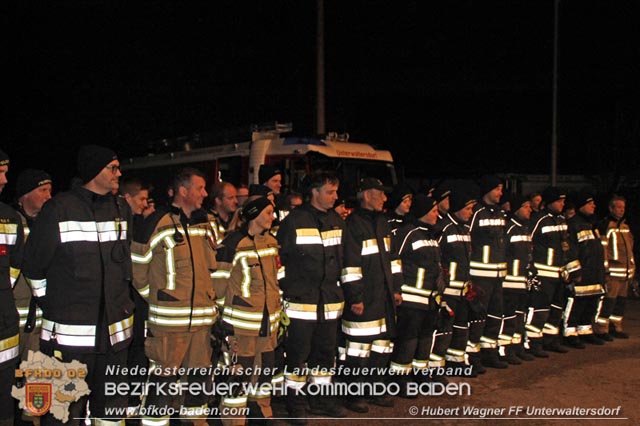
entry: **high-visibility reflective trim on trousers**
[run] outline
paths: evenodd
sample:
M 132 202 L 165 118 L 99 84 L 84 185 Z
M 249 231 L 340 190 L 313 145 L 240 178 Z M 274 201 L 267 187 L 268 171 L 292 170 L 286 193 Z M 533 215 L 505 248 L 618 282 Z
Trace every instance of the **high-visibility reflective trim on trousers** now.
M 469 353 L 475 353 L 480 352 L 481 348 L 481 344 L 480 343 L 476 343 L 469 341 L 467 341 L 466 348 L 466 352 Z
M 609 320 L 612 323 L 618 323 L 618 324 L 622 322 L 623 318 L 622 316 L 614 315 L 610 315 Z
M 498 344 L 498 342 L 494 339 L 485 336 L 481 336 L 479 344 L 482 349 L 493 349 L 497 348 Z
M 170 421 L 170 417 L 166 416 L 166 417 L 155 418 L 149 417 L 142 417 L 141 422 L 142 426 L 169 426 Z
M 428 366 L 429 368 L 444 367 L 445 367 L 446 361 L 445 363 L 445 358 L 439 355 L 432 353 L 429 355 Z
M 332 378 L 333 376 L 329 373 L 325 374 L 312 374 L 308 377 L 308 381 L 309 383 L 318 384 L 328 384 L 332 383 Z
M 558 335 L 559 333 L 559 328 L 551 324 L 545 322 L 543 330 L 543 334 L 552 335 Z
M 504 334 L 499 334 L 498 339 L 498 345 L 501 346 L 506 346 L 512 344 L 513 336 L 508 335 Z
M 389 340 L 374 340 L 372 343 L 371 347 L 371 351 L 373 352 L 385 354 L 392 353 L 393 351 L 394 343 Z
M 19 353 L 19 334 L 15 335 L 7 338 L 0 341 L 0 364 L 18 357 Z
M 288 317 L 298 319 L 316 321 L 318 320 L 317 311 L 317 305 L 313 304 L 296 303 L 290 302 L 285 302 L 285 311 Z M 324 314 L 324 319 L 329 320 L 340 318 L 344 307 L 344 302 L 339 302 L 335 303 L 324 304 L 323 308 Z
M 593 329 L 592 325 L 581 325 L 577 326 L 577 331 L 578 335 L 588 335 L 593 334 Z
M 305 385 L 307 381 L 307 376 L 299 376 L 291 373 L 287 373 L 284 378 L 285 386 L 293 389 L 298 390 L 302 389 Z
M 464 351 L 448 348 L 445 357 L 446 361 L 451 362 L 466 363 L 468 356 Z
M 123 426 L 125 425 L 125 421 L 124 419 L 116 420 L 109 420 L 94 418 L 92 421 L 93 426 Z
M 511 339 L 511 344 L 518 344 L 522 343 L 522 335 L 518 333 L 514 333 L 514 334 Z
M 371 349 L 372 344 L 368 343 L 353 342 L 347 340 L 345 347 L 339 347 L 338 349 L 341 360 L 345 360 L 347 356 L 351 357 L 362 358 L 366 358 L 370 357 Z
M 527 337 L 532 338 L 539 338 L 543 337 L 543 331 L 531 324 L 526 324 L 525 326 Z
M 373 336 L 381 334 L 387 331 L 385 318 L 371 321 L 359 322 L 342 320 L 342 330 L 344 334 L 351 336 Z
M 390 362 L 389 368 L 391 372 L 402 375 L 407 374 L 411 374 L 412 370 L 412 364 L 399 364 L 394 362 Z
M 578 332 L 576 327 L 564 327 L 563 330 L 563 334 L 565 337 L 578 336 Z
M 224 407 L 235 408 L 242 408 L 246 407 L 247 403 L 247 396 L 240 396 L 236 397 L 223 397 L 222 400 L 222 406 Z

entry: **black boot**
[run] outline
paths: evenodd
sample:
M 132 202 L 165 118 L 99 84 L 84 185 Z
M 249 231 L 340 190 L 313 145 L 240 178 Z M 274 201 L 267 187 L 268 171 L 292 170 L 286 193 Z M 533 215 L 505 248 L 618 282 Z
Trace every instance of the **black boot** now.
M 331 399 L 331 397 L 323 395 L 316 395 L 314 396 L 309 396 L 308 400 L 311 414 L 319 416 L 337 418 L 342 418 L 347 417 L 347 413 L 341 402 Z
M 587 334 L 589 335 L 584 335 L 580 336 L 581 340 L 584 342 L 595 345 L 604 345 L 605 341 L 602 339 L 593 334 Z
M 531 354 L 526 352 L 523 344 L 521 343 L 519 344 L 514 344 L 511 349 L 516 356 L 520 359 L 524 361 L 531 361 L 535 360 L 535 356 Z
M 305 399 L 303 395 L 298 395 L 294 389 L 289 388 L 289 392 L 286 397 L 286 406 L 289 417 L 288 422 L 293 425 L 299 425 L 303 426 L 308 424 L 305 403 Z
M 505 356 L 501 358 L 503 362 L 504 361 L 511 365 L 518 365 L 522 364 L 522 360 L 518 357 L 513 345 L 508 345 L 504 347 L 505 352 Z
M 583 342 L 582 342 L 578 336 L 569 336 L 565 338 L 565 340 L 566 344 L 571 347 L 577 349 L 583 349 L 586 347 Z
M 469 356 L 469 362 L 472 366 L 475 373 L 479 375 L 482 374 L 486 373 L 486 369 L 481 359 L 480 353 L 470 353 Z
M 504 369 L 508 368 L 507 362 L 501 361 L 499 358 L 497 349 L 482 349 L 481 351 L 482 363 L 485 367 L 499 369 Z

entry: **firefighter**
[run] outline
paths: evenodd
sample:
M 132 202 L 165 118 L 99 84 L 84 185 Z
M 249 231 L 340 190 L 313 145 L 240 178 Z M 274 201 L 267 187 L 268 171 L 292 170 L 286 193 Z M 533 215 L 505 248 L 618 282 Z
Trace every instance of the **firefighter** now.
M 237 195 L 237 190 L 235 186 L 228 182 L 216 182 L 212 187 L 212 191 L 211 195 L 213 199 L 214 204 L 210 212 L 214 217 L 216 226 L 212 227 L 215 233 L 216 242 L 220 244 L 225 235 L 225 233 L 229 231 L 229 227 L 233 217 L 239 205 Z
M 469 340 L 471 345 L 480 348 L 480 360 L 477 359 L 478 353 L 474 351 L 469 354 L 473 365 L 481 363 L 485 367 L 503 369 L 508 367 L 507 363 L 499 359 L 498 345 L 509 345 L 512 337 L 500 334 L 503 312 L 503 303 L 502 280 L 507 273 L 506 254 L 506 213 L 499 204 L 503 191 L 503 183 L 496 175 L 485 175 L 480 180 L 480 189 L 481 199 L 476 207 L 470 223 L 470 231 L 472 247 L 470 261 L 470 275 L 472 283 L 478 294 L 478 301 L 481 306 L 479 311 L 473 311 L 470 317 L 470 325 Z
M 521 364 L 520 360 L 529 361 L 534 360 L 534 356 L 526 352 L 524 345 L 526 336 L 525 325 L 525 316 L 527 311 L 530 291 L 538 291 L 537 279 L 532 260 L 532 250 L 529 226 L 532 209 L 528 197 L 512 194 L 510 201 L 512 211 L 509 217 L 506 234 L 507 242 L 506 254 L 507 266 L 507 273 L 502 283 L 504 299 L 503 306 L 503 334 L 510 337 L 510 344 L 501 346 L 504 348 L 503 359 L 510 364 Z M 535 288 L 529 287 L 535 283 Z
M 28 237 L 30 230 L 33 226 L 37 217 L 45 202 L 51 199 L 52 183 L 51 177 L 44 171 L 33 169 L 25 169 L 18 175 L 16 183 L 16 197 L 17 201 L 15 208 L 19 215 L 23 226 L 25 242 Z M 39 341 L 42 318 L 42 309 L 37 306 L 35 301 L 32 297 L 31 290 L 23 274 L 20 275 L 14 289 L 15 302 L 20 316 L 20 360 L 27 360 L 29 351 L 35 352 L 39 350 Z M 22 413 L 22 420 L 38 425 L 40 421 L 39 417 L 31 416 L 25 409 Z
M 284 299 L 284 309 L 290 321 L 285 343 L 287 372 L 285 376 L 285 384 L 289 389 L 287 396 L 287 408 L 293 424 L 306 424 L 305 413 L 305 400 L 296 392 L 303 388 L 307 382 L 320 386 L 332 383 L 331 370 L 335 364 L 338 325 L 344 306 L 344 295 L 339 283 L 342 269 L 343 250 L 342 237 L 345 230 L 345 223 L 333 209 L 339 184 L 338 178 L 328 173 L 319 173 L 311 176 L 308 189 L 309 202 L 293 210 L 282 222 L 277 237 L 280 247 L 280 256 L 282 267 L 280 282 Z M 346 413 L 341 405 L 331 401 L 326 396 L 309 397 L 308 403 L 312 414 L 333 417 L 345 417 Z
M 17 202 L 15 207 L 20 216 L 26 241 L 33 225 L 45 202 L 51 199 L 52 181 L 48 173 L 42 170 L 26 169 L 18 175 L 16 183 L 16 198 Z M 42 319 L 42 311 L 32 298 L 31 290 L 22 273 L 14 287 L 14 295 L 16 302 L 16 306 L 20 315 L 20 360 L 27 360 L 28 350 L 39 351 L 39 338 Z
M 347 229 L 345 241 L 345 257 L 341 280 L 345 294 L 345 309 L 342 320 L 342 340 L 339 349 L 340 358 L 347 367 L 356 369 L 362 367 L 388 367 L 392 349 L 392 339 L 396 334 L 395 307 L 402 302 L 401 290 L 402 270 L 400 261 L 392 248 L 390 228 L 382 211 L 388 190 L 379 179 L 368 177 L 360 180 L 357 195 L 360 205 L 347 219 Z M 347 406 L 350 410 L 361 413 L 369 412 L 365 402 L 364 395 L 351 395 Z M 393 401 L 386 395 L 368 398 L 368 402 L 378 406 L 389 407 L 393 406 Z M 372 381 L 374 377 L 365 377 L 361 375 L 350 375 L 347 379 L 353 382 Z
M 432 351 L 441 295 L 446 285 L 442 268 L 440 250 L 432 229 L 438 218 L 437 200 L 418 193 L 413 201 L 411 212 L 416 219 L 414 227 L 406 233 L 399 246 L 399 253 L 403 268 L 402 303 L 398 308 L 398 334 L 394 342 L 394 350 L 389 368 L 396 373 L 402 386 L 400 395 L 407 397 L 407 382 L 429 377 L 429 368 L 445 367 L 445 348 L 439 354 Z M 438 377 L 442 382 L 447 380 L 443 377 Z
M 595 211 L 596 205 L 592 194 L 585 191 L 579 191 L 575 201 L 577 212 L 568 222 L 572 248 L 577 252 L 572 255 L 580 261 L 581 268 L 573 274 L 572 285 L 563 317 L 563 334 L 569 346 L 580 349 L 585 347 L 584 342 L 601 345 L 605 342 L 593 334 L 593 323 L 596 316 L 599 300 L 604 293 L 605 267 L 604 250 L 599 232 L 595 226 Z
M 599 337 L 610 341 L 612 336 L 617 338 L 626 339 L 630 336 L 623 329 L 622 324 L 626 299 L 630 285 L 634 278 L 635 272 L 634 247 L 634 239 L 625 218 L 626 201 L 624 197 L 615 194 L 609 201 L 609 214 L 600 224 L 600 232 L 603 240 L 607 242 L 607 251 L 608 269 L 606 279 L 606 294 L 598 314 L 596 329 Z
M 441 344 L 446 347 L 446 366 L 455 368 L 470 366 L 469 354 L 479 352 L 479 347 L 468 344 L 469 334 L 469 315 L 476 296 L 474 292 L 470 292 L 470 278 L 469 271 L 470 267 L 471 237 L 469 233 L 468 223 L 472 216 L 474 207 L 477 202 L 474 190 L 468 182 L 459 182 L 451 189 L 450 200 L 450 208 L 445 218 L 441 223 L 442 229 L 438 241 L 441 250 L 443 267 L 448 277 L 448 283 L 444 290 L 443 305 L 449 308 L 455 315 L 447 321 L 443 321 L 436 334 L 437 345 Z M 487 371 L 478 363 L 473 365 L 471 372 L 472 378 Z
M 4 203 L 0 202 L 0 306 L 0 314 L 2 318 L 0 329 L 0 426 L 13 426 L 14 418 L 14 400 L 11 395 L 11 389 L 14 382 L 14 371 L 19 358 L 19 317 L 14 300 L 12 289 L 18 278 L 20 271 L 24 235 L 20 218 L 16 212 Z M 8 181 L 6 175 L 9 169 L 9 157 L 4 151 L 0 150 L 0 194 Z
M 146 355 L 155 368 L 148 381 L 159 386 L 177 382 L 179 378 L 173 372 L 181 367 L 192 368 L 181 380 L 201 384 L 205 390 L 211 383 L 210 373 L 212 349 L 210 343 L 210 329 L 217 316 L 212 276 L 216 266 L 215 256 L 216 245 L 211 223 L 212 217 L 201 208 L 204 199 L 207 195 L 204 175 L 196 169 L 187 168 L 178 172 L 173 179 L 173 200 L 168 212 L 158 218 L 157 223 L 148 225 L 154 228 L 147 243 L 133 241 L 132 248 L 134 285 L 149 303 L 148 326 L 145 348 Z M 207 395 L 203 392 L 185 395 L 183 405 L 188 410 L 207 406 Z M 173 403 L 167 396 L 152 391 L 146 398 L 146 406 L 167 407 Z M 142 425 L 169 425 L 169 415 L 153 416 L 149 413 L 142 417 Z M 206 425 L 206 421 L 201 414 L 191 412 L 184 417 L 190 417 L 195 425 Z
M 129 291 L 131 276 L 130 239 L 129 226 L 131 219 L 128 209 L 121 198 L 112 194 L 119 188 L 120 166 L 117 156 L 111 149 L 96 145 L 86 145 L 79 148 L 77 166 L 81 184 L 45 203 L 29 236 L 25 251 L 24 274 L 43 313 L 39 350 L 64 362 L 76 360 L 87 365 L 88 373 L 85 379 L 91 391 L 90 395 L 70 404 L 68 424 L 79 425 L 82 419 L 88 397 L 91 416 L 97 418 L 94 423 L 103 425 L 123 424 L 122 420 L 113 419 L 106 409 L 127 407 L 127 395 L 105 395 L 105 382 L 110 381 L 118 384 L 124 379 L 120 376 L 105 376 L 107 366 L 126 367 L 127 349 L 132 337 L 134 307 Z M 50 413 L 41 418 L 42 425 L 61 424 Z
M 562 343 L 560 332 L 563 311 L 566 305 L 566 287 L 570 286 L 571 274 L 580 268 L 579 262 L 571 257 L 570 242 L 567 223 L 562 213 L 567 195 L 557 187 L 548 187 L 543 192 L 544 209 L 539 213 L 532 226 L 533 257 L 534 265 L 541 282 L 541 291 L 532 293 L 531 303 L 527 317 L 527 333 L 530 344 L 530 351 L 532 355 L 542 357 L 546 354 L 545 350 L 560 353 L 565 353 L 569 351 Z
M 278 270 L 278 244 L 274 237 L 268 232 L 274 219 L 274 205 L 265 196 L 251 197 L 241 212 L 242 224 L 238 230 L 227 235 L 217 255 L 218 269 L 214 275 L 216 293 L 223 299 L 222 320 L 232 328 L 232 335 L 227 338 L 231 355 L 232 380 L 238 383 L 256 385 L 242 393 L 234 393 L 222 396 L 222 407 L 233 407 L 248 406 L 251 423 L 261 423 L 266 419 L 273 417 L 271 405 L 271 382 L 275 364 L 274 351 L 276 347 L 281 313 L 281 305 L 277 278 Z M 244 424 L 244 418 L 222 418 L 223 424 Z
M 397 245 L 402 238 L 402 229 L 406 226 L 411 226 L 411 222 L 413 222 L 410 212 L 413 198 L 413 192 L 409 186 L 405 184 L 397 184 L 394 188 L 389 197 L 387 204 L 386 214 L 391 230 L 392 239 L 394 239 Z

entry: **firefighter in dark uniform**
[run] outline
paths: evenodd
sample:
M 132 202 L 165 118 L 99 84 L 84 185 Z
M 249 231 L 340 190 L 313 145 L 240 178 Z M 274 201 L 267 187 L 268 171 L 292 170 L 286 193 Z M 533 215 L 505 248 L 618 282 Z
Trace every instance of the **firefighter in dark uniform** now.
M 16 183 L 16 198 L 17 202 L 14 207 L 20 216 L 24 232 L 25 242 L 28 237 L 31 228 L 34 224 L 37 216 L 45 202 L 51 199 L 52 183 L 51 177 L 43 170 L 27 169 L 19 173 Z M 23 274 L 20 275 L 14 289 L 15 302 L 20 316 L 20 360 L 27 360 L 29 351 L 35 352 L 39 350 L 39 341 L 42 318 L 42 310 L 36 304 L 32 297 L 31 290 Z M 22 413 L 22 420 L 39 424 L 39 417 L 31 416 L 25 409 Z
M 15 368 L 19 358 L 19 318 L 12 291 L 20 273 L 21 261 L 24 237 L 21 220 L 16 212 L 4 203 L 0 202 L 0 314 L 2 319 L 0 329 L 0 426 L 13 426 L 14 418 L 14 400 L 11 395 L 11 388 L 14 381 Z M 6 177 L 9 167 L 9 156 L 0 149 L 0 194 L 8 182 Z
M 477 360 L 477 352 L 470 353 L 471 360 L 474 365 L 481 362 L 483 366 L 502 369 L 509 365 L 499 359 L 498 346 L 510 344 L 511 340 L 510 336 L 500 336 L 503 311 L 503 303 L 502 280 L 507 273 L 506 254 L 506 213 L 498 204 L 502 195 L 503 183 L 496 175 L 484 175 L 480 181 L 480 188 L 481 200 L 476 206 L 470 225 L 470 230 L 472 247 L 470 262 L 470 274 L 472 283 L 478 294 L 478 302 L 481 307 L 479 311 L 473 311 L 470 317 L 470 327 L 469 340 L 471 345 L 480 347 L 480 361 Z
M 529 299 L 529 291 L 538 291 L 538 287 L 529 289 L 528 283 L 534 283 L 533 279 L 537 280 L 532 260 L 532 247 L 529 226 L 531 214 L 531 204 L 528 198 L 524 196 L 514 194 L 510 196 L 511 212 L 507 225 L 507 247 L 506 251 L 507 273 L 502 283 L 504 300 L 503 305 L 503 311 L 504 317 L 502 334 L 509 337 L 510 343 L 503 346 L 505 353 L 501 354 L 509 364 L 521 364 L 521 360 L 530 361 L 534 360 L 534 356 L 526 352 L 524 344 L 526 336 L 525 321 Z
M 68 424 L 80 424 L 88 397 L 91 416 L 96 418 L 95 425 L 123 424 L 122 420 L 112 419 L 104 420 L 107 415 L 106 409 L 127 407 L 127 395 L 105 395 L 105 380 L 118 384 L 127 379 L 120 376 L 105 377 L 107 366 L 126 367 L 127 352 L 132 336 L 134 307 L 129 291 L 131 276 L 130 240 L 129 227 L 131 216 L 122 199 L 112 194 L 118 189 L 120 172 L 116 154 L 110 149 L 95 145 L 84 145 L 78 152 L 78 172 L 83 184 L 56 196 L 45 204 L 27 240 L 23 272 L 43 313 L 40 346 L 41 352 L 66 362 L 77 360 L 87 365 L 88 373 L 85 379 L 92 394 L 70 404 Z M 42 425 L 61 423 L 48 414 L 42 418 Z
M 393 190 L 389 197 L 387 204 L 386 215 L 391 229 L 392 239 L 396 240 L 396 242 L 402 238 L 402 229 L 406 226 L 410 226 L 414 219 L 410 213 L 413 197 L 413 191 L 405 184 L 398 184 Z
M 401 303 L 401 290 L 402 272 L 401 263 L 392 249 L 389 224 L 382 212 L 387 190 L 379 180 L 374 178 L 363 178 L 360 183 L 357 195 L 360 205 L 347 219 L 347 229 L 345 241 L 345 257 L 341 280 L 345 294 L 345 309 L 342 320 L 342 341 L 339 350 L 340 357 L 348 368 L 371 367 L 388 367 L 392 349 L 391 339 L 396 335 L 395 307 Z M 368 407 L 361 396 L 350 398 L 347 408 L 360 413 L 368 412 Z M 390 408 L 394 402 L 387 396 L 378 396 L 367 400 L 373 404 Z M 354 382 L 371 381 L 377 377 L 351 376 L 347 377 Z
M 416 371 L 417 378 L 429 376 L 428 368 L 445 367 L 445 348 L 438 353 L 432 351 L 441 294 L 444 290 L 443 274 L 438 243 L 431 230 L 438 218 L 437 202 L 432 198 L 418 193 L 413 202 L 411 213 L 416 219 L 415 226 L 407 232 L 400 244 L 399 253 L 403 267 L 402 303 L 398 308 L 398 334 L 394 342 L 394 349 L 390 365 L 390 369 L 397 374 L 402 385 L 401 394 L 407 396 L 406 383 L 412 380 L 412 374 Z
M 600 345 L 605 344 L 603 340 L 594 335 L 593 325 L 600 299 L 604 293 L 605 273 L 605 256 L 601 238 L 597 229 L 594 215 L 596 206 L 593 195 L 588 192 L 582 191 L 577 195 L 575 202 L 577 214 L 568 221 L 571 247 L 577 250 L 575 256 L 580 262 L 581 268 L 573 274 L 573 287 L 569 295 L 566 308 L 563 317 L 563 335 L 570 346 L 576 348 L 584 348 L 584 342 Z
M 16 181 L 16 196 L 17 202 L 15 207 L 20 216 L 24 231 L 25 241 L 26 241 L 38 214 L 47 200 L 51 199 L 52 183 L 51 177 L 43 170 L 27 169 L 20 173 Z M 29 349 L 35 352 L 39 349 L 39 338 L 42 319 L 42 310 L 35 303 L 32 297 L 31 290 L 23 274 L 21 274 L 14 289 L 14 295 L 18 311 L 20 315 L 20 358 L 26 361 Z
M 566 304 L 566 298 L 565 287 L 569 285 L 571 278 L 571 273 L 576 271 L 580 266 L 578 262 L 571 258 L 568 226 L 562 213 L 566 197 L 565 193 L 556 187 L 548 187 L 543 192 L 544 209 L 534 220 L 532 227 L 533 257 L 534 265 L 541 282 L 542 291 L 532 293 L 530 310 L 527 316 L 527 333 L 530 345 L 530 352 L 535 356 L 545 355 L 543 349 L 559 353 L 565 353 L 569 350 L 561 345 L 562 341 L 560 334 L 563 310 Z
M 344 295 L 339 283 L 342 269 L 343 250 L 342 237 L 345 230 L 345 222 L 332 210 L 337 197 L 339 181 L 333 174 L 321 173 L 311 176 L 309 183 L 309 202 L 293 210 L 282 222 L 277 236 L 280 247 L 279 253 L 282 267 L 279 280 L 284 300 L 284 310 L 290 320 L 287 337 L 285 342 L 287 370 L 284 383 L 289 389 L 287 396 L 287 409 L 295 424 L 305 424 L 305 401 L 297 392 L 308 382 L 321 386 L 332 382 L 331 370 L 335 364 L 338 325 L 344 306 Z M 312 414 L 334 417 L 345 417 L 344 408 L 322 396 L 311 396 L 308 401 Z
M 469 315 L 475 294 L 470 291 L 470 279 L 469 270 L 470 266 L 471 238 L 469 231 L 468 223 L 473 214 L 473 209 L 477 202 L 475 194 L 471 186 L 467 183 L 460 182 L 452 188 L 450 198 L 450 209 L 442 223 L 442 231 L 438 240 L 441 252 L 443 268 L 448 277 L 448 282 L 444 291 L 443 301 L 454 315 L 448 321 L 444 322 L 436 335 L 436 339 L 446 346 L 446 366 L 455 368 L 469 366 L 469 353 L 479 353 L 479 347 L 468 345 L 469 333 Z M 475 364 L 471 370 L 471 375 L 476 376 L 485 372 L 481 364 Z

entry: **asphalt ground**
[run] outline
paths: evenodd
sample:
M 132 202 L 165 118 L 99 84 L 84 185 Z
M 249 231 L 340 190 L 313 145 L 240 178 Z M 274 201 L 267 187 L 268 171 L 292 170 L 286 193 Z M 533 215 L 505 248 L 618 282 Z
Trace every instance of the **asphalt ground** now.
M 310 425 L 344 425 L 355 426 L 421 424 L 440 425 L 505 425 L 520 424 L 533 426 L 574 424 L 579 425 L 640 425 L 640 299 L 628 299 L 624 322 L 625 331 L 630 334 L 630 339 L 617 339 L 602 346 L 588 345 L 585 350 L 571 349 L 566 354 L 550 353 L 550 357 L 512 366 L 505 370 L 489 369 L 487 373 L 476 378 L 450 377 L 452 395 L 421 395 L 414 399 L 405 399 L 397 396 L 393 397 L 394 407 L 384 408 L 369 404 L 369 412 L 363 415 L 348 410 L 348 417 L 341 419 L 322 418 L 309 415 L 308 420 Z M 283 398 L 275 398 L 272 404 L 276 420 L 272 423 L 278 426 L 289 424 Z M 346 403 L 345 397 L 332 399 L 334 404 Z

